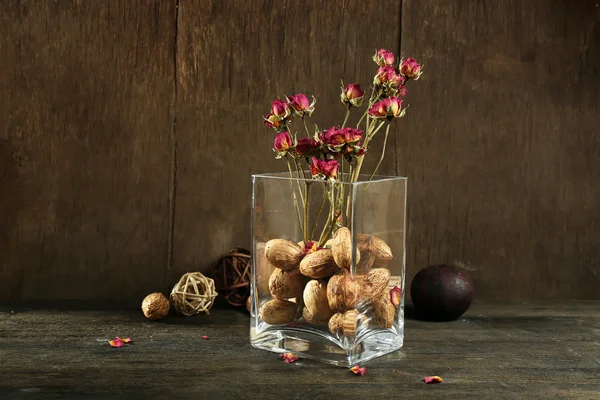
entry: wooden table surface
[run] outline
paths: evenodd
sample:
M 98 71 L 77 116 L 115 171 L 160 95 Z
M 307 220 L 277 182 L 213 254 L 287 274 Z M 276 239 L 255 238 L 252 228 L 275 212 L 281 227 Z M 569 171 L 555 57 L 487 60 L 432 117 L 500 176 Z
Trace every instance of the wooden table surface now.
M 210 316 L 185 317 L 171 316 L 160 322 L 147 321 L 139 311 L 79 311 L 2 309 L 0 313 L 0 399 L 139 399 L 339 399 L 600 399 L 600 302 L 541 303 L 496 303 L 474 304 L 464 317 L 454 322 L 436 323 L 408 319 L 406 323 L 406 340 L 403 350 L 367 363 L 366 376 L 356 376 L 346 369 L 308 360 L 286 365 L 276 354 L 254 349 L 248 344 L 248 314 L 228 309 L 214 309 Z M 121 348 L 111 348 L 106 340 L 115 336 L 131 337 L 134 343 Z M 421 380 L 426 375 L 440 375 L 444 380 L 442 384 L 428 385 Z

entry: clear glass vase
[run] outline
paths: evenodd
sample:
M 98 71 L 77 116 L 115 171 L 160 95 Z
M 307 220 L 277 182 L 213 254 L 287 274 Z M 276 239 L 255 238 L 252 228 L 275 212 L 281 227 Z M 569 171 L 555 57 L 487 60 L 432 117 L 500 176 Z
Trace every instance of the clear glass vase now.
M 280 353 L 290 352 L 302 358 L 311 358 L 336 365 L 349 367 L 392 352 L 402 347 L 404 332 L 405 225 L 407 179 L 402 177 L 362 176 L 354 183 L 307 179 L 289 173 L 253 175 L 252 233 L 253 237 L 250 339 L 254 347 Z

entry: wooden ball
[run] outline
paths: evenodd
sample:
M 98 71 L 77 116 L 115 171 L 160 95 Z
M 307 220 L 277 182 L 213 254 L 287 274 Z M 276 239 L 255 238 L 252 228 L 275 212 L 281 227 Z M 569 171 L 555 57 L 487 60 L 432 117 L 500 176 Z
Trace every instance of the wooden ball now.
M 161 293 L 156 292 L 148 295 L 144 299 L 142 303 L 142 310 L 146 318 L 153 320 L 158 320 L 164 317 L 169 313 L 170 309 L 170 303 L 168 299 Z

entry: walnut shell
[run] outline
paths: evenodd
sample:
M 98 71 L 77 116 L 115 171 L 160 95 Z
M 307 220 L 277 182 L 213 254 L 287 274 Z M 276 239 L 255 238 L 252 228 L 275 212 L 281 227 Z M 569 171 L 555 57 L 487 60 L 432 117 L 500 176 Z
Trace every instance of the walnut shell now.
M 321 249 L 310 253 L 303 258 L 300 264 L 300 273 L 305 276 L 315 279 L 319 279 L 328 277 L 340 270 L 334 261 L 331 249 Z
M 286 272 L 276 267 L 269 279 L 269 289 L 273 297 L 283 300 L 302 296 L 304 288 L 304 280 L 303 276 L 295 272 Z
M 268 261 L 276 267 L 286 271 L 292 271 L 297 270 L 301 260 L 304 256 L 304 250 L 299 246 L 297 244 L 287 240 L 281 239 L 272 239 L 266 243 L 265 250 L 265 255 Z
M 290 323 L 294 320 L 294 316 L 297 308 L 297 304 L 289 301 L 277 299 L 272 299 L 263 304 L 260 310 L 260 318 L 266 323 L 273 325 L 285 324 Z
M 328 326 L 331 333 L 335 335 L 340 336 L 352 337 L 356 335 L 358 319 L 359 314 L 357 310 L 353 309 L 347 311 L 343 313 L 337 313 L 332 316 L 329 321 Z
M 372 317 L 371 321 L 374 326 L 380 328 L 392 328 L 395 318 L 396 307 L 392 304 L 389 291 L 386 290 L 375 297 L 372 301 Z
M 255 266 L 253 266 L 255 273 L 256 284 L 258 288 L 258 293 L 267 293 L 269 290 L 269 281 L 272 274 L 276 267 L 267 260 L 265 253 L 266 247 L 266 243 L 260 242 L 256 244 L 254 257 Z
M 156 292 L 150 294 L 144 298 L 141 307 L 145 317 L 151 320 L 158 320 L 164 317 L 169 313 L 170 309 L 170 303 L 167 297 L 160 293 Z
M 357 234 L 358 247 L 362 255 L 363 252 L 368 252 L 372 254 L 374 258 L 372 266 L 375 267 L 384 267 L 388 265 L 393 258 L 393 255 L 390 247 L 381 239 L 371 235 L 365 234 Z
M 352 236 L 350 231 L 347 227 L 342 227 L 336 232 L 331 244 L 332 255 L 336 263 L 339 267 L 348 271 L 351 271 L 353 253 L 352 244 Z M 360 252 L 356 250 L 356 263 L 360 263 Z
M 385 268 L 374 268 L 369 271 L 364 277 L 362 284 L 362 292 L 364 300 L 369 301 L 381 293 L 386 289 L 388 282 L 390 278 L 390 271 Z
M 319 280 L 312 280 L 307 283 L 303 293 L 303 298 L 306 312 L 308 312 L 310 319 L 316 321 L 320 324 L 325 323 L 329 320 L 333 313 L 329 306 L 327 296 L 327 283 Z M 306 317 L 304 319 L 311 323 Z
M 337 273 L 333 276 L 330 279 L 327 286 L 327 296 L 329 305 L 332 310 L 338 312 L 342 312 L 356 307 L 361 297 L 361 288 L 360 281 L 344 271 Z

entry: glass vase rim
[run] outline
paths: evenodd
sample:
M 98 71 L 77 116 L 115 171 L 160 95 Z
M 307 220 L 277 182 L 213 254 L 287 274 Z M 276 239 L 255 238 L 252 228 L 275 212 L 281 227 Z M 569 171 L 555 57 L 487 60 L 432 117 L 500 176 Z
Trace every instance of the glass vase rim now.
M 275 179 L 293 181 L 317 182 L 330 183 L 349 185 L 371 184 L 379 182 L 394 181 L 408 181 L 408 177 L 388 175 L 374 175 L 372 179 L 368 179 L 372 176 L 368 174 L 359 174 L 359 180 L 355 182 L 349 182 L 334 180 L 336 181 L 298 177 L 290 177 L 288 172 L 269 172 L 267 173 L 261 173 L 251 174 L 252 179 L 258 178 L 269 179 Z M 367 178 L 361 181 L 360 178 Z M 310 175 L 310 171 L 306 171 L 309 175 Z

